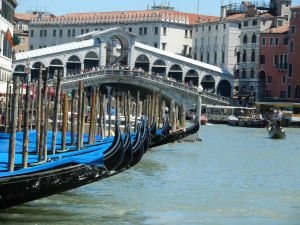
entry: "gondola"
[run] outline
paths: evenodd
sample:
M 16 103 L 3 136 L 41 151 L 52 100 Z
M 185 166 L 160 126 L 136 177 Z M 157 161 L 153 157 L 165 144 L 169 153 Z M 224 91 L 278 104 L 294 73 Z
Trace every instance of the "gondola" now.
M 123 145 L 122 136 L 120 132 L 118 124 L 117 124 L 113 143 L 110 146 L 104 153 L 103 157 L 94 157 L 102 153 L 95 151 L 88 153 L 60 159 L 34 167 L 17 171 L 3 175 L 0 178 L 0 209 L 3 209 L 14 206 L 58 193 L 82 186 L 104 178 L 110 176 L 108 168 L 115 168 L 122 163 L 122 159 L 118 159 L 116 156 L 122 157 Z M 114 159 L 116 163 L 112 163 Z
M 157 132 L 156 125 L 155 117 L 153 117 L 153 121 L 151 127 L 149 129 L 149 134 L 150 140 L 148 141 L 152 142 L 151 141 L 156 135 L 156 130 Z
M 122 163 L 116 168 L 116 171 L 120 171 L 119 172 L 128 168 L 131 161 L 132 161 L 133 157 L 133 146 L 131 140 L 131 136 L 129 124 L 126 128 L 126 137 L 124 143 L 124 155 Z
M 273 125 L 271 126 L 267 129 L 267 130 L 270 138 L 273 139 L 284 139 L 286 138 L 286 134 L 282 127 L 281 126 Z
M 150 145 L 151 148 L 153 145 L 153 143 L 158 143 L 160 142 L 168 136 L 169 132 L 170 128 L 169 130 L 169 125 L 168 118 L 165 118 L 163 121 L 163 127 L 161 129 L 157 130 L 155 136 L 150 139 L 151 140 Z
M 192 134 L 196 133 L 199 129 L 200 128 L 199 119 L 197 119 L 194 124 L 185 130 L 179 130 L 169 134 L 165 136 L 162 136 L 160 139 L 156 138 L 154 140 L 150 145 L 150 147 L 155 147 L 169 143 L 179 140 Z
M 144 145 L 142 141 L 141 127 L 141 123 L 139 123 L 137 127 L 137 130 L 135 140 L 133 144 L 133 157 L 130 163 L 129 162 L 129 167 L 133 167 L 135 165 L 141 160 L 144 153 Z

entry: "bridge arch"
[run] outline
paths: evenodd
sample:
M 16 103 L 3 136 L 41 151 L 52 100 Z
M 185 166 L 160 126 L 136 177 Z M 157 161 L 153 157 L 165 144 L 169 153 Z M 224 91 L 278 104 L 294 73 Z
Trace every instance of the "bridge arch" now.
M 201 86 L 202 86 L 204 90 L 208 90 L 214 92 L 215 92 L 215 80 L 212 75 L 206 75 L 202 78 L 201 82 Z
M 161 75 L 166 75 L 166 65 L 165 61 L 161 59 L 157 59 L 153 64 L 151 70 L 154 73 L 159 73 Z
M 80 58 L 76 55 L 73 55 L 69 57 L 66 64 L 67 74 L 78 73 L 82 69 L 81 66 L 81 62 Z
M 25 65 L 21 64 L 17 64 L 19 65 L 16 65 L 13 73 L 13 76 L 20 76 L 25 77 Z
M 177 64 L 175 64 L 171 66 L 169 71 L 168 76 L 169 77 L 173 78 L 180 82 L 182 82 L 183 72 L 182 67 L 179 65 Z
M 199 77 L 197 71 L 192 69 L 193 70 L 189 70 L 186 74 L 185 77 L 184 82 L 189 84 L 190 85 L 198 86 L 199 84 Z
M 97 53 L 93 52 L 95 51 L 90 51 L 85 55 L 84 62 L 84 69 L 87 70 L 85 69 L 90 69 L 94 67 L 98 67 L 99 65 L 99 59 Z
M 145 72 L 149 72 L 150 64 L 149 58 L 146 55 L 142 54 L 144 55 L 140 55 L 136 58 L 135 63 L 135 68 L 142 68 Z
M 53 78 L 54 72 L 56 70 L 63 70 L 64 67 L 62 61 L 60 59 L 54 58 L 56 59 L 51 60 L 49 67 L 49 77 L 52 78 Z
M 217 94 L 227 97 L 231 97 L 231 92 L 232 88 L 230 82 L 227 80 L 221 80 L 218 85 L 217 88 Z
M 36 62 L 32 65 L 31 72 L 31 78 L 37 80 L 38 78 L 40 66 L 42 66 L 42 75 L 46 74 L 45 73 L 45 65 L 41 62 Z

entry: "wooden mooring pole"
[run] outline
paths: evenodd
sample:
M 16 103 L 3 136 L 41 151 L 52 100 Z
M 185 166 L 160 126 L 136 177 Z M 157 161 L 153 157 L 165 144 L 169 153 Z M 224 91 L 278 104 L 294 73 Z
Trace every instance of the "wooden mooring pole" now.
M 136 112 L 135 117 L 134 133 L 135 132 L 137 131 L 138 118 L 139 114 L 139 105 L 140 91 L 137 91 L 136 101 L 136 105 L 135 114 Z
M 13 105 L 11 118 L 10 125 L 10 129 L 9 148 L 8 169 L 9 172 L 13 172 L 14 171 L 15 151 L 16 135 L 16 131 L 18 112 L 18 108 L 19 86 L 19 76 L 18 78 L 17 76 L 13 78 L 13 88 L 12 107 Z
M 7 128 L 10 122 L 9 121 L 9 116 L 10 118 L 9 114 L 10 110 L 9 108 L 10 102 L 11 89 L 10 84 L 12 82 L 8 81 L 7 84 L 6 100 L 5 111 L 5 119 L 4 123 L 5 129 L 4 127 L 5 133 L 7 132 Z
M 71 145 L 74 146 L 75 144 L 75 118 L 76 102 L 76 91 L 74 88 L 72 91 L 71 108 Z
M 40 133 L 41 115 L 41 92 L 42 74 L 42 65 L 40 65 L 40 67 L 38 77 L 37 94 L 36 114 L 36 147 L 36 151 L 39 152 Z
M 22 160 L 22 164 L 23 168 L 27 168 L 28 160 L 28 147 L 29 129 L 29 118 L 30 100 L 30 87 L 29 82 L 31 82 L 27 80 L 26 89 L 25 107 L 24 120 L 24 125 L 23 142 L 23 147 Z
M 66 135 L 68 119 L 68 94 L 66 93 L 64 93 L 63 98 L 63 110 L 62 127 L 62 133 L 61 146 L 61 150 L 63 150 L 64 152 L 66 145 Z
M 22 130 L 22 124 L 23 118 L 22 120 L 23 106 L 23 93 L 24 79 L 21 79 L 21 86 L 19 90 L 20 90 L 19 104 L 18 115 L 19 113 L 18 118 L 18 132 L 21 132 Z
M 82 105 L 81 107 L 82 103 L 83 87 L 83 82 L 81 81 L 79 82 L 78 93 L 78 105 L 77 122 L 77 136 L 76 149 L 78 150 L 80 149 L 81 139 L 81 111 Z
M 96 95 L 95 90 L 93 90 L 91 98 L 90 116 L 89 135 L 88 138 L 88 143 L 90 144 L 94 143 L 93 142 L 94 137 L 93 139 L 94 128 L 95 108 Z

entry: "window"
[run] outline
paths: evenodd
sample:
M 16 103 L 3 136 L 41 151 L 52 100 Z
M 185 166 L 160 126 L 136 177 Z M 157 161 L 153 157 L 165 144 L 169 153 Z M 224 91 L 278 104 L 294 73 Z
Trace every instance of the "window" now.
M 222 63 L 225 63 L 225 54 L 226 53 L 222 52 Z
M 287 70 L 288 64 L 288 59 L 287 55 L 284 55 L 283 69 Z
M 162 50 L 166 50 L 166 43 L 162 43 Z
M 196 32 L 198 32 L 198 25 L 196 28 Z
M 256 43 L 256 37 L 255 33 L 253 33 L 252 38 L 252 43 Z
M 95 31 L 98 31 L 100 29 L 96 28 L 95 27 Z M 124 29 L 124 28 L 123 27 L 123 29 Z
M 278 65 L 278 55 L 274 55 L 273 61 L 273 65 L 276 66 Z
M 165 27 L 163 27 L 163 35 L 166 35 L 167 31 L 167 28 Z
M 87 33 L 89 33 L 89 29 L 87 27 L 86 32 Z
M 289 77 L 293 77 L 293 64 L 291 63 L 289 63 L 288 76 Z
M 289 52 L 294 52 L 294 41 L 292 40 L 290 41 Z
M 192 30 L 190 30 L 190 38 L 192 38 L 193 32 L 192 34 Z
M 142 35 L 143 32 L 143 28 L 141 26 L 139 29 L 139 35 Z
M 286 76 L 282 76 L 282 84 L 286 84 Z
M 183 37 L 187 38 L 188 36 L 188 30 L 185 30 L 185 36 Z
M 265 46 L 266 44 L 266 38 L 264 36 L 262 39 L 262 45 Z
M 154 47 L 157 48 L 158 46 L 158 44 L 156 43 L 154 43 Z
M 282 20 L 278 20 L 277 24 L 278 22 L 278 26 L 282 26 L 283 25 L 283 21 Z
M 267 83 L 270 83 L 268 84 L 272 83 L 272 76 L 267 76 Z
M 257 24 L 257 20 L 253 20 L 253 26 L 256 26 Z
M 40 30 L 40 37 L 43 37 L 43 30 Z
M 218 25 L 216 25 L 215 29 L 218 30 Z
M 255 74 L 255 72 L 253 68 L 251 70 L 251 78 L 254 78 Z
M 144 35 L 147 35 L 147 27 L 144 27 Z
M 241 23 L 239 23 L 238 26 L 239 29 L 241 29 Z
M 287 93 L 288 96 L 286 97 L 291 98 L 291 85 L 288 85 L 288 95 Z
M 32 44 L 31 46 L 30 44 L 30 50 L 33 50 L 34 49 Z
M 158 35 L 158 27 L 155 27 L 155 35 Z
M 286 15 L 284 16 L 286 21 L 290 20 L 289 19 L 289 17 L 290 16 Z
M 44 37 L 47 37 L 47 30 L 44 30 Z
M 60 37 L 64 36 L 63 35 L 63 31 L 64 30 L 60 29 L 59 34 Z
M 248 21 L 244 21 L 244 27 L 247 27 L 248 25 Z
M 208 26 L 208 30 L 211 31 L 211 26 Z
M 225 25 L 224 23 L 223 28 L 226 29 L 226 24 Z
M 266 90 L 266 97 L 269 98 L 271 97 L 271 90 Z
M 285 37 L 284 40 L 284 45 L 286 45 L 287 47 L 288 43 L 288 37 Z
M 210 59 L 210 55 L 211 54 L 207 53 L 207 63 L 209 64 Z
M 129 32 L 132 32 L 132 27 L 129 27 Z
M 278 46 L 279 44 L 279 38 L 275 38 L 275 46 Z
M 251 62 L 255 62 L 255 50 L 252 50 L 251 58 Z
M 295 90 L 295 98 L 300 98 L 300 89 L 299 85 L 296 85 Z
M 201 53 L 200 57 L 200 61 L 203 62 L 203 53 Z
M 75 37 L 76 34 L 76 30 L 74 28 L 72 31 L 72 37 Z
M 247 56 L 246 50 L 244 50 L 243 53 L 243 62 L 246 62 Z
M 287 1 L 285 1 L 285 7 L 289 7 L 289 2 Z
M 246 44 L 247 44 L 247 35 L 245 34 L 243 38 L 243 43 Z
M 30 36 L 33 37 L 34 37 L 34 30 L 30 30 Z
M 84 34 L 84 29 L 81 29 L 81 34 Z
M 237 53 L 237 63 L 240 63 L 240 56 L 241 58 L 240 54 L 241 55 L 239 50 Z
M 265 55 L 260 55 L 260 64 L 263 65 L 265 64 Z
M 217 64 L 217 53 L 215 51 L 214 56 L 214 64 Z
M 53 37 L 56 37 L 56 30 L 53 30 Z
M 291 26 L 291 34 L 294 34 L 295 32 L 295 26 Z
M 68 29 L 68 37 L 72 36 L 71 35 L 71 29 Z
M 246 79 L 246 72 L 245 68 L 242 72 L 242 78 L 245 79 Z
M 273 38 L 269 38 L 269 46 L 273 46 Z
M 281 90 L 280 94 L 280 98 L 285 98 L 286 94 L 285 90 Z

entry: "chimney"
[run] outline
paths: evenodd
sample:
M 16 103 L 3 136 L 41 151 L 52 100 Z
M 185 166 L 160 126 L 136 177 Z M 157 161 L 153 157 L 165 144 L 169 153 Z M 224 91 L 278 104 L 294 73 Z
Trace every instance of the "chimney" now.
M 222 5 L 221 8 L 221 20 L 224 20 L 226 18 L 227 14 L 227 10 L 226 6 Z

